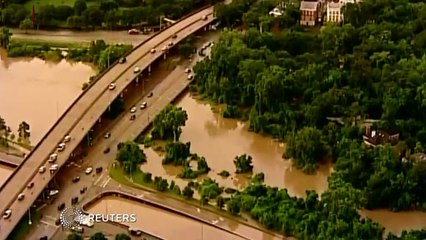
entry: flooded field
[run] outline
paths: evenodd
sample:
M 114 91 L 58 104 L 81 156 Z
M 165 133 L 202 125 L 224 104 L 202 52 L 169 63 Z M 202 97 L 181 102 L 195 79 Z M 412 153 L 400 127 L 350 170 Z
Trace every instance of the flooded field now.
M 30 124 L 31 138 L 31 145 L 36 145 L 41 138 L 81 92 L 81 88 L 83 83 L 88 81 L 89 77 L 96 74 L 96 70 L 92 66 L 81 63 L 72 63 L 64 60 L 58 63 L 48 62 L 38 59 L 7 58 L 4 50 L 0 50 L 0 115 L 11 128 L 15 135 L 19 125 L 23 120 Z
M 275 141 L 267 137 L 247 131 L 246 125 L 239 121 L 232 119 L 224 119 L 218 114 L 212 111 L 210 105 L 196 100 L 187 94 L 176 104 L 186 110 L 188 114 L 188 120 L 183 130 L 180 141 L 185 142 L 191 142 L 191 151 L 205 157 L 211 170 L 208 176 L 217 180 L 220 185 L 241 189 L 246 185 L 251 175 L 238 174 L 234 174 L 235 168 L 233 161 L 236 156 L 246 153 L 253 157 L 254 173 L 264 172 L 265 176 L 265 183 L 272 186 L 287 188 L 290 194 L 300 196 L 304 196 L 306 190 L 313 189 L 321 194 L 327 187 L 327 178 L 332 170 L 330 165 L 321 166 L 317 173 L 313 175 L 307 175 L 292 166 L 291 162 L 283 159 L 284 144 Z M 162 166 L 161 161 L 162 157 L 149 148 L 145 150 L 148 157 L 148 163 L 142 166 L 143 169 L 151 172 L 155 175 L 168 175 L 173 177 L 180 173 L 180 167 L 168 166 Z M 231 177 L 225 178 L 218 175 L 223 169 L 231 173 Z M 178 184 L 181 182 L 186 183 L 178 180 Z

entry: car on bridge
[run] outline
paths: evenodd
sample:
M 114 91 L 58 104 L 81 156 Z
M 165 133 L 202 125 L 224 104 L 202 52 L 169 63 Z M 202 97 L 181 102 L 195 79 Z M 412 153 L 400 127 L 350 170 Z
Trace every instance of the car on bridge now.
M 133 107 L 130 109 L 130 113 L 134 113 L 138 110 L 137 109 L 136 107 Z
M 171 37 L 174 39 L 178 38 L 177 37 L 177 34 L 175 34 Z
M 190 68 L 186 68 L 185 71 L 185 73 L 191 73 L 192 70 Z
M 38 171 L 39 171 L 40 174 L 44 173 L 46 171 L 46 167 L 45 166 L 41 166 Z
M 66 144 L 64 143 L 60 143 L 58 146 L 58 151 L 60 152 L 64 150 L 65 150 Z
M 137 115 L 133 114 L 130 116 L 130 120 L 135 120 L 136 116 Z
M 66 143 L 71 141 L 71 137 L 68 135 L 67 134 L 64 138 L 63 142 Z
M 19 200 L 17 201 L 20 201 L 24 199 L 25 198 L 25 194 L 24 193 L 20 193 L 22 194 L 19 194 L 17 199 Z
M 5 219 L 9 219 L 10 218 L 12 214 L 12 210 L 8 209 L 3 213 L 3 218 Z
M 49 163 L 53 163 L 57 160 L 57 156 L 59 156 L 55 153 L 54 153 L 50 155 L 48 161 Z
M 153 92 L 150 92 L 147 97 L 149 98 L 153 96 Z
M 114 90 L 116 88 L 116 84 L 115 83 L 111 83 L 108 88 L 110 90 Z
M 87 169 L 86 167 L 85 174 L 87 174 L 87 175 L 92 173 L 93 169 L 92 167 L 88 167 Z
M 149 51 L 153 54 L 156 53 L 156 49 L 152 48 L 154 49 L 152 49 Z
M 27 186 L 28 189 L 30 189 L 34 186 L 34 182 L 30 182 Z
M 140 106 L 140 109 L 145 109 L 147 106 L 147 102 L 143 102 Z
M 191 74 L 190 73 L 187 77 L 188 80 L 192 80 L 193 79 L 193 75 Z
M 121 64 L 125 63 L 126 62 L 126 58 L 125 57 L 121 57 L 123 58 L 120 58 L 118 62 Z
M 107 132 L 104 136 L 105 139 L 107 139 L 111 137 L 111 133 L 109 132 Z
M 206 20 L 209 18 L 205 15 L 203 15 L 201 19 L 205 21 Z
M 141 70 L 141 68 L 137 66 L 138 67 L 135 67 L 133 72 L 135 73 L 139 73 Z

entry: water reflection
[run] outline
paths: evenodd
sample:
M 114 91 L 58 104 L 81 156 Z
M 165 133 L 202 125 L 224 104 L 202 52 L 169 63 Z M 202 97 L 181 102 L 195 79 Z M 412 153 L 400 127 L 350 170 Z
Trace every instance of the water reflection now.
M 39 59 L 17 58 L 15 59 L 7 58 L 5 51 L 3 49 L 0 53 L 0 114 L 15 133 L 20 122 L 25 121 L 30 124 L 31 138 L 31 144 L 35 145 L 54 123 L 59 118 L 78 95 L 82 93 L 81 88 L 83 83 L 88 81 L 88 78 L 96 73 L 96 70 L 91 66 L 81 63 L 71 63 L 64 60 L 58 63 L 44 61 Z

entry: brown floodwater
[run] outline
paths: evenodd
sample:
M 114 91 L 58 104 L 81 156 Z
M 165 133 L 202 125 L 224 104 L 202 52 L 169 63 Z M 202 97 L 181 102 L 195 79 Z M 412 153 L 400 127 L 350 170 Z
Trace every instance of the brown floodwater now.
M 361 215 L 381 224 L 386 229 L 386 233 L 391 232 L 394 234 L 400 234 L 404 230 L 418 230 L 426 228 L 426 213 L 418 211 L 396 212 L 392 212 L 388 210 L 372 210 L 374 211 L 366 210 L 362 210 L 360 213 Z
M 287 188 L 291 195 L 301 196 L 305 196 L 305 191 L 313 189 L 321 194 L 327 187 L 327 179 L 331 170 L 331 165 L 325 165 L 321 166 L 316 174 L 312 175 L 307 175 L 292 166 L 291 162 L 283 159 L 284 144 L 275 141 L 271 138 L 247 131 L 247 127 L 245 123 L 232 119 L 224 119 L 219 114 L 212 111 L 210 105 L 194 99 L 189 94 L 185 94 L 177 104 L 188 112 L 188 120 L 182 132 L 180 140 L 183 142 L 191 142 L 191 151 L 205 157 L 211 170 L 208 176 L 214 179 L 222 186 L 231 187 L 241 189 L 247 185 L 250 175 L 244 174 L 234 174 L 235 168 L 233 161 L 236 155 L 249 154 L 253 159 L 254 173 L 264 172 L 265 176 L 265 183 L 268 185 Z M 150 149 L 145 149 L 148 159 L 148 163 L 142 166 L 142 169 L 152 172 L 155 175 L 167 175 L 176 176 L 180 171 L 179 167 L 161 165 L 161 156 Z M 231 173 L 231 177 L 225 178 L 218 175 L 223 169 Z M 182 180 L 174 180 L 180 185 L 186 182 Z
M 138 202 L 121 198 L 113 197 L 105 197 L 89 208 L 89 213 L 100 214 L 111 214 L 115 213 L 126 214 L 136 214 L 136 223 L 125 223 L 130 227 L 139 229 L 168 240 L 179 240 L 183 239 L 188 240 L 243 240 L 244 238 L 186 217 L 182 216 L 160 209 Z M 277 238 L 252 228 L 246 232 L 243 230 L 248 228 L 236 224 L 231 226 L 227 225 L 226 228 L 234 232 L 238 232 L 251 239 L 256 240 L 272 240 Z M 221 225 L 220 217 L 216 224 Z
M 3 184 L 7 179 L 13 172 L 14 168 L 12 168 L 2 164 L 0 164 L 0 186 L 3 185 Z
M 88 81 L 89 77 L 96 74 L 97 70 L 92 66 L 82 63 L 68 62 L 64 60 L 58 63 L 54 62 L 46 62 L 40 59 L 16 58 L 7 58 L 5 50 L 0 50 L 0 115 L 17 135 L 16 131 L 20 122 L 25 121 L 30 124 L 31 138 L 31 145 L 36 145 L 37 143 L 74 100 L 82 93 L 81 87 L 83 83 Z

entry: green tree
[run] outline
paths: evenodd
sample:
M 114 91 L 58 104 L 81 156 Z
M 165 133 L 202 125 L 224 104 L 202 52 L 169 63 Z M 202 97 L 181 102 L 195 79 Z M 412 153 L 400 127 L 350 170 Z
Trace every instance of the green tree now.
M 288 135 L 287 141 L 287 145 L 286 154 L 293 158 L 293 162 L 298 168 L 302 168 L 303 171 L 310 172 L 315 171 L 317 166 L 317 162 L 321 160 L 327 152 L 327 147 L 322 138 L 322 133 L 318 129 L 306 127 L 296 133 L 292 133 Z
M 115 240 L 131 240 L 131 237 L 129 235 L 122 233 L 121 234 L 117 234 L 115 237 Z
M 25 19 L 20 23 L 19 28 L 26 31 L 24 32 L 27 33 L 27 30 L 32 28 L 32 21 L 28 18 Z
M 106 236 L 101 232 L 98 232 L 96 233 L 90 237 L 90 240 L 107 240 Z
M 73 10 L 74 8 L 74 14 L 77 16 L 81 16 L 83 12 L 87 9 L 87 5 L 85 0 L 76 0 L 74 3 Z
M 18 127 L 18 133 L 19 139 L 24 140 L 28 139 L 30 136 L 30 125 L 24 121 L 20 123 Z
M 67 240 L 81 240 L 85 239 L 79 234 L 74 232 L 72 233 L 71 233 L 67 236 Z
M 5 27 L 1 27 L 0 30 L 0 46 L 4 48 L 7 48 L 9 45 L 11 40 L 12 34 L 9 30 L 9 29 Z
M 176 142 L 170 142 L 166 144 L 165 149 L 165 154 L 164 158 L 162 162 L 164 164 L 168 164 L 173 163 L 171 164 L 185 166 L 187 165 L 187 160 L 190 155 L 190 142 L 186 143 Z
M 234 160 L 234 164 L 236 168 L 236 173 L 247 173 L 252 172 L 253 168 L 252 162 L 252 158 L 250 155 L 244 154 L 240 156 L 236 156 Z
M 156 116 L 153 122 L 153 126 L 152 135 L 154 139 L 161 139 L 165 140 L 172 139 L 177 142 L 182 131 L 180 127 L 185 126 L 186 121 L 188 118 L 186 111 L 179 107 L 172 105 L 168 105 Z
M 126 142 L 124 142 L 122 146 L 117 153 L 116 158 L 117 161 L 121 164 L 123 168 L 126 172 L 131 174 L 136 170 L 138 165 L 142 163 L 146 162 L 146 156 L 142 149 L 141 150 L 137 143 L 130 141 Z
M 185 186 L 185 187 L 182 192 L 182 195 L 187 199 L 192 199 L 193 197 L 194 192 L 190 186 Z

